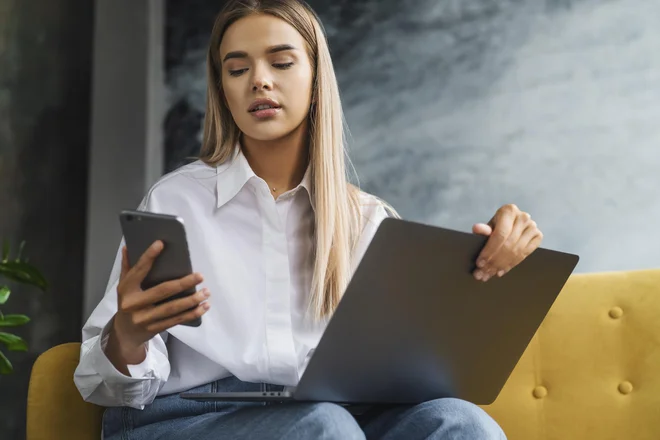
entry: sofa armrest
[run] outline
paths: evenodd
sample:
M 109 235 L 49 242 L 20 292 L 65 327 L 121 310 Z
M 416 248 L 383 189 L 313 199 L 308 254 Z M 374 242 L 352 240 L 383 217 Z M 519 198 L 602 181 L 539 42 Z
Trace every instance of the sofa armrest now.
M 44 440 L 58 438 L 70 440 L 98 440 L 101 436 L 101 427 L 104 408 L 85 402 L 80 395 L 73 381 L 73 375 L 79 360 L 80 343 L 67 343 L 52 348 L 40 355 L 33 366 L 30 378 L 27 403 L 27 440 Z

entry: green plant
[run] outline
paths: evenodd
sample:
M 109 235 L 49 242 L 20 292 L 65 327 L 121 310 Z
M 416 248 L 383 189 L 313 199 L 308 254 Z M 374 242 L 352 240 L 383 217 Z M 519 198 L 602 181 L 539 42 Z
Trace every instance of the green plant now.
M 0 276 L 12 281 L 37 287 L 43 291 L 47 289 L 47 282 L 42 274 L 36 267 L 29 263 L 27 258 L 22 258 L 22 254 L 25 242 L 21 243 L 16 257 L 10 260 L 10 246 L 8 240 L 3 244 L 2 257 L 0 264 Z M 26 341 L 20 337 L 11 333 L 0 331 L 0 342 L 5 345 L 8 351 L 27 351 L 28 347 Z M 0 330 L 4 327 L 17 327 L 27 324 L 30 320 L 29 316 L 17 314 L 4 314 L 0 310 Z M 0 374 L 9 374 L 13 372 L 13 367 L 11 363 L 4 353 L 0 349 Z M 0 307 L 8 301 L 11 291 L 10 287 L 6 285 L 0 285 Z

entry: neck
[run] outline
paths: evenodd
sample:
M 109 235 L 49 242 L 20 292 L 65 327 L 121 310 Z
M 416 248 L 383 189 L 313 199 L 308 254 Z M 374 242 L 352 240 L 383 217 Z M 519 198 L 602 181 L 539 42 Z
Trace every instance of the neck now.
M 243 135 L 241 141 L 242 151 L 255 174 L 265 180 L 275 197 L 298 186 L 304 177 L 308 164 L 308 143 L 305 135 L 307 131 L 305 124 L 284 137 L 276 140 L 264 141 L 253 139 Z

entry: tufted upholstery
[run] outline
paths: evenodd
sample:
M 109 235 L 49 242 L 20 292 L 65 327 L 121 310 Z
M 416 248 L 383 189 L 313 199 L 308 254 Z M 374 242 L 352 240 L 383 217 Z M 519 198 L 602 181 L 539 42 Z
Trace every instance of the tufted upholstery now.
M 579 275 L 572 276 L 517 366 L 499 397 L 492 405 L 484 407 L 502 426 L 511 440 L 660 440 L 660 270 Z M 82 401 L 72 381 L 72 375 L 78 360 L 79 344 L 64 344 L 49 350 L 40 356 L 33 368 L 28 396 L 27 440 L 62 438 L 70 440 L 99 439 L 102 409 Z
M 660 440 L 660 270 L 572 275 L 499 396 L 492 405 L 484 407 L 501 425 L 511 440 L 572 440 L 589 439 Z

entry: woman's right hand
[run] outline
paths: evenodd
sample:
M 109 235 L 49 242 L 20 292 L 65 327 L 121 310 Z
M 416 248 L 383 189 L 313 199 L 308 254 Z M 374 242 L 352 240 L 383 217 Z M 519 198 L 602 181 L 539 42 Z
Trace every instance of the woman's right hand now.
M 117 289 L 118 312 L 115 314 L 106 349 L 106 354 L 115 367 L 127 375 L 126 364 L 140 364 L 146 356 L 145 343 L 158 334 L 176 325 L 201 317 L 210 307 L 208 302 L 201 303 L 209 298 L 209 293 L 205 288 L 192 295 L 156 305 L 155 304 L 171 296 L 195 287 L 203 281 L 201 274 L 195 273 L 179 279 L 165 282 L 146 290 L 141 289 L 142 282 L 151 269 L 155 260 L 163 249 L 163 243 L 157 240 L 145 251 L 133 268 L 129 267 L 126 248 L 122 247 L 122 260 L 121 273 Z

